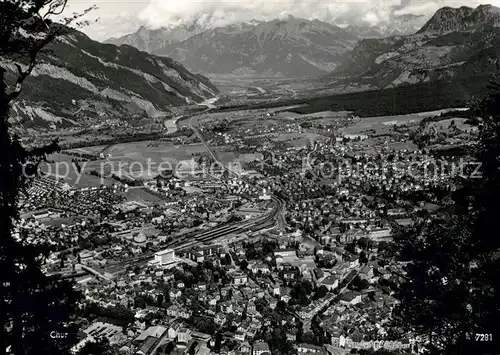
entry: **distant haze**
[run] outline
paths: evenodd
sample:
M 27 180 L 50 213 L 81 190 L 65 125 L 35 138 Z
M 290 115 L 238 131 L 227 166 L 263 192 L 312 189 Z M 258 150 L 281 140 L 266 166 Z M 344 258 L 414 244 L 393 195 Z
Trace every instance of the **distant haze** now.
M 475 1 L 430 1 L 402 0 L 366 1 L 346 0 L 342 1 L 326 0 L 322 1 L 300 0 L 233 0 L 229 1 L 219 0 L 153 0 L 149 1 L 103 0 L 69 0 L 68 12 L 79 11 L 94 4 L 100 8 L 91 14 L 90 18 L 99 18 L 98 22 L 83 30 L 91 37 L 98 40 L 119 36 L 136 31 L 141 26 L 152 28 L 167 27 L 185 24 L 198 24 L 208 28 L 255 20 L 269 20 L 285 17 L 289 15 L 310 19 L 317 19 L 338 24 L 362 24 L 379 25 L 387 23 L 395 16 L 411 14 L 431 16 L 436 10 L 444 6 L 456 7 L 463 6 L 475 7 L 485 2 Z M 496 0 L 488 2 L 496 6 L 500 6 L 500 0 Z

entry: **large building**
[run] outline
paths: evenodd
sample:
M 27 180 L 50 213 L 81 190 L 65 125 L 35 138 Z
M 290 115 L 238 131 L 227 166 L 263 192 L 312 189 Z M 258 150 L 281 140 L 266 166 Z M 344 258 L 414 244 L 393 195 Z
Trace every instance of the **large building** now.
M 378 241 L 385 240 L 390 240 L 392 235 L 392 230 L 389 228 L 372 228 L 369 233 L 369 238 L 372 240 Z
M 157 266 L 164 267 L 172 267 L 176 265 L 177 264 L 177 260 L 175 256 L 175 251 L 172 249 L 166 249 L 155 253 L 154 258 L 154 259 L 150 261 L 150 264 Z
M 94 342 L 100 338 L 107 338 L 107 339 L 111 345 L 118 344 L 126 340 L 127 339 L 123 332 L 123 326 L 121 325 L 109 323 L 106 319 L 99 319 L 91 324 L 88 328 L 84 330 L 82 334 L 83 336 L 79 343 L 74 346 L 71 350 L 71 353 L 76 354 L 84 347 L 87 342 Z M 66 334 L 64 333 L 58 333 L 53 330 L 50 334 L 51 337 L 55 337 L 59 334 Z

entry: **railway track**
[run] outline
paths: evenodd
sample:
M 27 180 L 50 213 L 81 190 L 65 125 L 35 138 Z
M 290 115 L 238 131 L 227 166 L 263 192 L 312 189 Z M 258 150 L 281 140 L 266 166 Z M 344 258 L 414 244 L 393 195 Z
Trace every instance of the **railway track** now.
M 284 206 L 284 201 L 273 195 L 271 198 L 274 204 L 273 210 L 265 215 L 250 221 L 236 224 L 236 225 L 225 226 L 204 232 L 195 237 L 189 236 L 181 237 L 174 241 L 165 245 L 164 247 L 178 250 L 192 246 L 201 243 L 207 243 L 228 235 L 242 233 L 248 231 L 257 231 L 269 228 L 275 226 L 277 221 L 281 229 L 284 222 L 283 210 Z M 198 128 L 193 124 L 193 120 L 202 113 L 191 115 L 186 115 L 177 121 L 178 124 L 181 120 L 188 119 L 188 125 L 195 133 L 201 141 L 205 148 L 214 160 L 218 162 L 229 175 L 239 177 L 239 174 L 230 169 L 218 160 L 215 154 L 207 144 Z M 203 113 L 209 111 L 208 107 Z M 146 257 L 151 257 L 151 254 Z

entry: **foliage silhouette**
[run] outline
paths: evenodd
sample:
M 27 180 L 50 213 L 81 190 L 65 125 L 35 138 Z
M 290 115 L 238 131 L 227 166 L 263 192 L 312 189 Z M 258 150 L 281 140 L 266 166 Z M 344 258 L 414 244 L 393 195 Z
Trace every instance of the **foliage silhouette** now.
M 40 267 L 50 251 L 47 244 L 42 242 L 36 243 L 26 241 L 21 234 L 15 232 L 16 223 L 19 217 L 17 206 L 20 198 L 32 176 L 36 173 L 38 164 L 48 154 L 58 150 L 57 141 L 50 145 L 27 150 L 21 145 L 17 136 L 11 134 L 9 120 L 9 106 L 21 93 L 23 83 L 35 68 L 37 56 L 46 46 L 68 30 L 67 25 L 73 22 L 79 25 L 85 25 L 78 20 L 91 9 L 64 19 L 61 23 L 51 22 L 50 17 L 60 15 L 66 4 L 66 0 L 6 0 L 0 2 L 0 57 L 2 61 L 0 68 L 0 267 L 2 271 L 0 275 L 0 354 L 10 353 L 17 354 L 66 354 L 77 339 L 75 326 L 71 323 L 80 295 L 73 287 L 72 283 L 45 275 Z M 15 83 L 9 86 L 5 74 L 12 74 L 7 68 L 15 68 Z
M 427 354 L 473 354 L 494 353 L 500 350 L 495 334 L 490 342 L 476 341 L 476 334 L 495 332 L 495 325 L 500 315 L 500 282 L 497 274 L 500 269 L 500 233 L 498 227 L 498 218 L 500 214 L 500 170 L 500 86 L 492 84 L 492 93 L 472 107 L 473 116 L 478 118 L 473 120 L 479 129 L 479 140 L 471 152 L 481 164 L 481 178 L 457 181 L 459 187 L 436 214 L 420 218 L 415 225 L 398 235 L 400 260 L 407 261 L 405 280 L 399 285 L 397 295 L 401 303 L 395 310 L 395 328 L 402 333 L 411 331 L 423 337 L 428 342 L 425 348 Z

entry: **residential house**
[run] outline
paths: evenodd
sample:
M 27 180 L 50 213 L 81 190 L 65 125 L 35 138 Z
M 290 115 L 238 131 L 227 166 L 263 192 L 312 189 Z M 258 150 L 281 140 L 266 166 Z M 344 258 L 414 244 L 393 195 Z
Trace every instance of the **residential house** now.
M 197 290 L 205 291 L 207 289 L 207 285 L 204 283 L 200 283 L 196 285 L 195 288 Z
M 177 339 L 179 343 L 183 343 L 186 344 L 191 340 L 191 330 L 187 328 L 180 328 L 177 333 Z
M 389 228 L 374 228 L 370 230 L 369 234 L 369 238 L 376 241 L 383 240 L 390 238 L 392 234 L 392 230 Z
M 314 354 L 326 354 L 325 348 L 311 344 L 302 343 L 297 345 L 297 350 L 299 354 L 303 353 Z
M 287 280 L 293 280 L 295 277 L 297 273 L 295 270 L 292 270 L 290 269 L 283 272 L 283 278 Z
M 233 313 L 233 304 L 230 302 L 221 302 L 220 305 L 221 312 L 226 313 L 226 314 Z
M 178 331 L 181 327 L 179 323 L 174 323 L 168 328 L 167 335 L 169 339 L 174 339 L 177 337 Z
M 175 289 L 170 290 L 169 294 L 170 298 L 171 299 L 175 299 L 179 298 L 182 294 L 183 293 L 179 290 L 174 288 Z
M 338 287 L 339 283 L 339 278 L 335 275 L 329 275 L 320 282 L 321 285 L 323 285 L 328 288 L 329 291 L 331 291 Z
M 281 290 L 281 294 L 280 299 L 285 302 L 288 303 L 291 299 L 291 288 L 287 287 L 286 287 Z
M 270 349 L 268 344 L 264 341 L 258 341 L 253 344 L 252 355 L 261 355 L 265 353 L 270 353 Z
M 225 314 L 221 313 L 217 313 L 217 314 L 214 319 L 214 322 L 219 325 L 221 326 L 226 322 L 227 318 Z
M 350 255 L 344 259 L 349 262 L 349 267 L 351 268 L 355 268 L 359 266 L 359 257 L 356 255 Z
M 167 310 L 167 315 L 171 317 L 179 317 L 179 306 L 175 304 L 170 305 Z
M 227 296 L 227 295 L 231 290 L 232 292 L 232 287 L 230 286 L 225 286 L 220 289 L 220 293 L 222 296 L 223 297 Z
M 348 304 L 353 305 L 360 303 L 362 301 L 362 297 L 361 294 L 354 292 L 348 292 L 346 293 L 341 295 L 340 299 L 340 303 L 344 304 Z
M 205 259 L 205 257 L 201 251 L 197 250 L 192 250 L 189 254 L 189 258 L 194 261 L 198 263 L 202 263 Z
M 235 285 L 244 285 L 247 283 L 248 279 L 247 275 L 241 272 L 236 273 L 232 274 L 232 283 Z
M 234 338 L 239 341 L 243 341 L 245 340 L 246 332 L 244 330 L 238 329 L 235 333 Z
M 286 333 L 286 338 L 287 340 L 292 342 L 295 343 L 297 339 L 297 335 L 298 331 L 297 328 L 290 328 Z
M 253 273 L 255 274 L 259 272 L 259 271 L 264 274 L 268 274 L 270 273 L 270 269 L 268 265 L 264 264 L 264 263 L 259 262 L 248 266 L 249 270 Z
M 247 342 L 245 341 L 240 345 L 239 352 L 242 354 L 250 354 L 252 349 L 251 345 Z
M 276 283 L 271 283 L 269 284 L 268 285 L 268 289 L 271 295 L 275 296 L 279 296 L 280 294 L 280 285 Z
M 369 280 L 374 276 L 373 267 L 370 265 L 366 265 L 360 270 L 359 275 L 360 278 L 365 280 Z
M 193 314 L 192 310 L 183 308 L 181 308 L 178 313 L 179 317 L 186 319 L 189 319 L 192 315 Z

